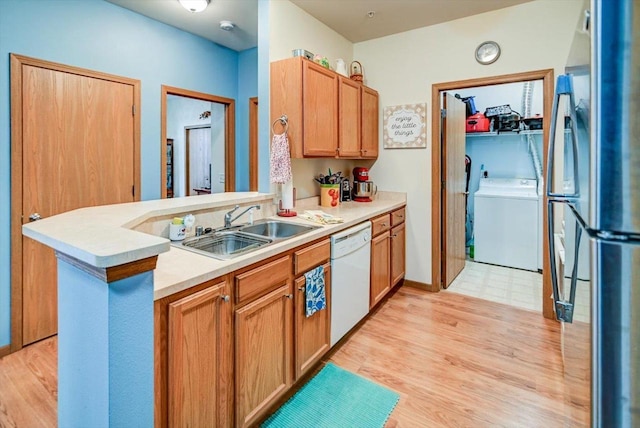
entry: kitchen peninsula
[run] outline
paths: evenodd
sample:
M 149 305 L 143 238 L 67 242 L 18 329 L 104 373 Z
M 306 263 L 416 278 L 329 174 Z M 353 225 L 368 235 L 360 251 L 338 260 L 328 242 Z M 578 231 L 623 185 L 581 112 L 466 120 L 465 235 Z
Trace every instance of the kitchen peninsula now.
M 260 204 L 262 209 L 254 211 L 255 220 L 276 216 L 273 195 L 250 192 L 218 194 L 86 208 L 73 211 L 25 225 L 22 230 L 25 235 L 53 248 L 58 256 L 59 332 L 59 424 L 105 426 L 111 424 L 152 426 L 154 418 L 154 388 L 156 404 L 165 411 L 155 414 L 159 426 L 167 426 L 167 420 L 183 420 L 193 414 L 206 412 L 201 408 L 183 409 L 182 415 L 167 411 L 166 383 L 182 381 L 175 375 L 166 376 L 166 350 L 158 350 L 158 345 L 171 346 L 168 342 L 184 339 L 175 335 L 176 329 L 164 330 L 160 340 L 158 331 L 167 327 L 166 319 L 158 316 L 158 307 L 166 307 L 176 320 L 189 321 L 184 312 L 203 301 L 231 303 L 220 318 L 227 322 L 219 338 L 227 344 L 219 356 L 228 367 L 222 375 L 228 382 L 220 386 L 220 408 L 211 410 L 213 420 L 229 422 L 235 413 L 236 426 L 250 425 L 265 413 L 271 400 L 254 409 L 249 403 L 241 403 L 242 385 L 236 384 L 233 399 L 232 334 L 232 305 L 236 304 L 236 327 L 251 306 L 272 295 L 282 301 L 292 301 L 293 278 L 306 261 L 328 265 L 328 235 L 372 218 L 386 216 L 403 208 L 406 203 L 406 194 L 383 192 L 371 203 L 346 203 L 331 209 L 318 207 L 316 198 L 300 201 L 297 210 L 322 209 L 343 219 L 344 223 L 325 225 L 299 236 L 279 241 L 229 260 L 219 260 L 172 246 L 168 238 L 168 224 L 172 217 L 193 214 L 197 225 L 216 228 L 223 225 L 224 214 L 236 205 L 246 206 Z M 283 387 L 274 396 L 281 396 L 294 381 L 288 355 L 282 360 L 287 369 Z M 254 303 L 238 292 L 243 280 L 264 290 L 251 289 L 252 297 L 263 296 Z M 299 218 L 288 218 L 283 221 L 308 225 L 313 223 Z M 291 303 L 282 306 L 282 317 L 291 316 Z M 189 355 L 184 354 L 184 370 L 179 374 L 189 373 Z M 273 278 L 283 276 L 286 289 Z M 204 405 L 201 400 L 193 402 L 194 406 Z M 210 349 L 222 349 L 217 344 Z M 235 355 L 237 366 L 240 356 Z

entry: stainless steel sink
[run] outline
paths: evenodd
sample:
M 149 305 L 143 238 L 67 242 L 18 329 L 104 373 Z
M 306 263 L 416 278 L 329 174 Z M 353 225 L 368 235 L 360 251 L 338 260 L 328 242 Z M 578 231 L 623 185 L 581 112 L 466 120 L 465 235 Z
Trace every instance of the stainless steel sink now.
M 294 237 L 301 234 L 306 233 L 318 228 L 317 226 L 313 226 L 303 225 L 275 220 L 258 221 L 252 225 L 244 226 L 239 229 L 242 232 L 265 237 L 275 240 Z
M 227 260 L 257 249 L 272 242 L 272 240 L 267 238 L 249 235 L 241 232 L 234 231 L 232 232 L 219 232 L 212 235 L 208 235 L 190 238 L 183 240 L 178 246 L 220 259 Z
M 275 242 L 291 238 L 311 231 L 321 226 L 315 226 L 303 225 L 275 220 L 260 220 L 251 225 L 241 226 L 232 230 L 226 229 L 218 230 L 213 233 L 185 239 L 181 242 L 172 242 L 173 246 L 222 260 L 228 260 L 253 251 Z

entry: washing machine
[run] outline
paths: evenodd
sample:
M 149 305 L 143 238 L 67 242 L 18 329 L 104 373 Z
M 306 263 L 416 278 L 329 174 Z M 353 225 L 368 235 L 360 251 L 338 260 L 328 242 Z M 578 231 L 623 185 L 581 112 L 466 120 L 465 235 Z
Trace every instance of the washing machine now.
M 474 193 L 474 241 L 475 261 L 535 271 L 538 269 L 539 251 L 538 239 L 539 231 L 539 205 L 535 179 L 518 179 L 482 178 L 480 182 L 478 191 Z

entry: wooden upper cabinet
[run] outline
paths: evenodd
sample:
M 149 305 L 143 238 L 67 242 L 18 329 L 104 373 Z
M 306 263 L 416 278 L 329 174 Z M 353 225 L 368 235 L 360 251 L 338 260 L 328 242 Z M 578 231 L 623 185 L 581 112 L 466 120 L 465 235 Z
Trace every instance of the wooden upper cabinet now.
M 300 56 L 273 62 L 270 66 L 270 113 L 272 122 L 286 114 L 288 121 L 288 136 L 292 158 L 315 157 L 374 158 L 378 156 L 378 93 L 374 90 L 342 76 Z M 281 133 L 283 128 L 277 124 L 272 132 Z
M 361 85 L 357 82 L 339 75 L 339 107 L 338 111 L 339 117 L 339 126 L 338 155 L 342 157 L 360 157 L 361 153 L 361 121 L 362 113 L 361 90 Z
M 308 156 L 327 156 L 332 157 L 336 155 L 338 132 L 338 114 L 337 75 L 330 70 L 309 61 L 303 61 L 303 68 L 303 155 Z
M 368 158 L 377 158 L 378 154 L 379 138 L 379 101 L 378 92 L 365 86 L 362 86 L 362 135 L 361 140 L 362 152 L 361 157 Z

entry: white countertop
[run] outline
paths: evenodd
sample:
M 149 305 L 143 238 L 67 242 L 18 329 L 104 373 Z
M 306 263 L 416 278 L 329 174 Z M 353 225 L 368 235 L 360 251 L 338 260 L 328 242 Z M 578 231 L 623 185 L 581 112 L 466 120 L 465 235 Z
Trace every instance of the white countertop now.
M 158 255 L 157 265 L 154 274 L 154 296 L 156 300 L 201 283 L 239 269 L 280 253 L 336 232 L 388 211 L 401 207 L 406 204 L 406 193 L 380 192 L 375 200 L 369 203 L 347 202 L 335 208 L 319 207 L 313 198 L 295 209 L 300 212 L 307 210 L 321 210 L 344 219 L 344 223 L 323 226 L 300 236 L 278 242 L 230 260 L 223 261 L 171 246 L 168 239 L 132 230 L 135 226 L 155 217 L 178 215 L 194 211 L 219 208 L 231 205 L 265 201 L 271 199 L 272 195 L 254 192 L 236 192 L 120 204 L 79 209 L 24 225 L 23 234 L 56 250 L 96 267 L 107 268 Z M 281 220 L 309 225 L 317 224 L 297 217 L 277 218 Z

